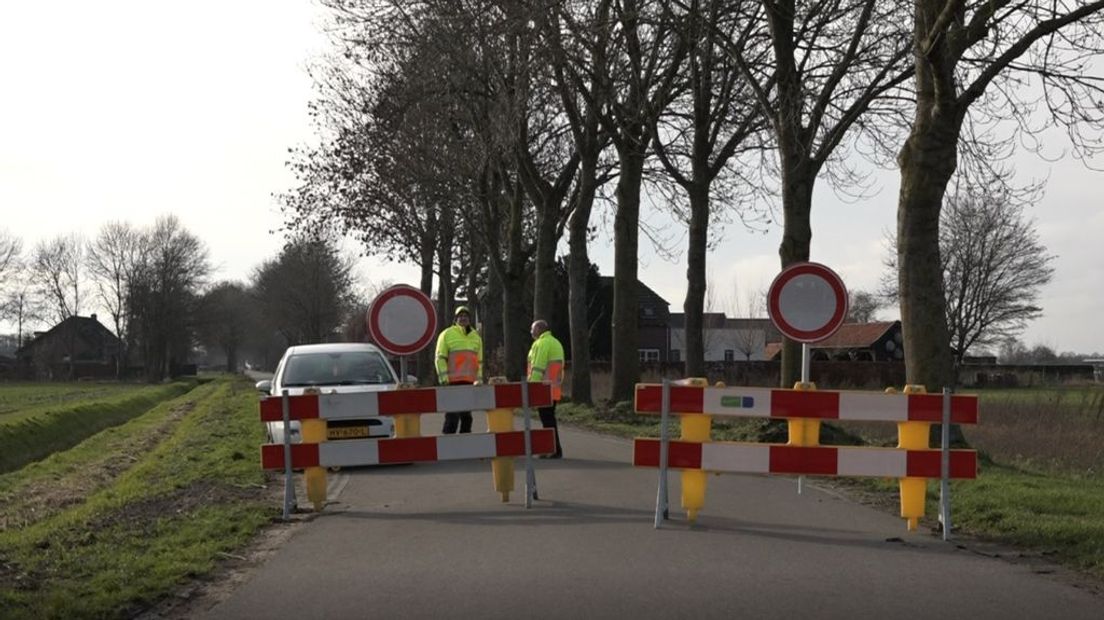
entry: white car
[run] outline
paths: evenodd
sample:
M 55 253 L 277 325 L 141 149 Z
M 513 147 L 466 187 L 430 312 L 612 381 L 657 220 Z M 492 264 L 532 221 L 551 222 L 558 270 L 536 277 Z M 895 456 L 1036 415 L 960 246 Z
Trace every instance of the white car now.
M 272 381 L 259 381 L 255 387 L 264 394 L 279 396 L 285 388 L 290 395 L 299 395 L 312 388 L 325 393 L 350 393 L 392 390 L 398 386 L 398 378 L 391 365 L 381 351 L 374 345 L 363 343 L 334 343 L 292 346 L 288 348 L 278 365 Z M 368 416 L 364 419 L 330 421 L 327 426 L 329 440 L 391 437 L 394 433 L 394 422 L 389 416 Z M 270 443 L 283 443 L 283 422 L 269 422 L 267 426 Z M 300 428 L 298 420 L 289 422 L 291 443 L 300 442 Z

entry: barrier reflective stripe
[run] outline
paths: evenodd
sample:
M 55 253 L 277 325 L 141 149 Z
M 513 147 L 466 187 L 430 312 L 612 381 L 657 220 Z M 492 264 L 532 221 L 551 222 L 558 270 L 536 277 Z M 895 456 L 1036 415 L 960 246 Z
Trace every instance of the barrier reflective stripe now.
M 552 400 L 550 385 L 541 383 L 512 383 L 480 386 L 448 386 L 354 393 L 296 395 L 289 397 L 289 419 L 298 420 L 322 418 L 329 420 L 358 419 L 370 416 L 481 410 L 521 407 L 521 385 L 528 385 L 530 407 L 537 408 L 551 406 Z M 277 422 L 282 420 L 281 398 L 274 395 L 260 400 L 260 420 L 267 422 Z
M 671 385 L 670 390 L 670 410 L 682 413 L 699 413 L 716 416 L 779 418 L 831 419 L 863 421 L 913 421 L 940 422 L 942 414 L 942 394 L 892 394 L 860 392 L 737 387 L 709 388 Z M 956 395 L 951 397 L 951 422 L 959 424 L 976 424 L 978 420 L 977 396 Z M 637 384 L 635 396 L 635 410 L 639 413 L 659 414 L 661 409 L 661 385 Z
M 524 431 L 511 431 L 498 433 L 481 433 L 420 437 L 331 441 L 315 444 L 292 444 L 292 469 L 310 467 L 344 467 L 366 465 L 463 460 L 483 458 L 524 456 Z M 555 450 L 553 429 L 537 429 L 531 431 L 532 454 L 552 454 Z M 266 444 L 261 447 L 261 461 L 263 469 L 282 469 L 284 465 L 283 444 Z
M 821 446 L 807 447 L 729 442 L 716 442 L 706 443 L 669 441 L 669 467 L 680 469 L 695 469 L 713 472 L 846 476 L 940 478 L 940 450 L 902 450 L 894 448 L 847 447 L 831 447 Z M 950 455 L 950 478 L 973 479 L 977 474 L 976 452 L 969 450 L 951 450 Z M 659 467 L 659 439 L 636 438 L 634 442 L 633 465 L 643 467 Z

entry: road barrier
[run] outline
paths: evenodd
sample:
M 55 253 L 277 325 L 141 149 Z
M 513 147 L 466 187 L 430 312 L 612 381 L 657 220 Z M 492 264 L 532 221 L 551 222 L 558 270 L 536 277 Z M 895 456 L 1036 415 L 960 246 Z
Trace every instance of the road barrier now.
M 793 390 L 744 387 L 709 387 L 704 379 L 688 379 L 675 384 L 637 384 L 635 398 L 636 413 L 662 415 L 661 438 L 637 438 L 634 442 L 634 466 L 661 468 L 655 525 L 667 518 L 666 468 L 682 469 L 682 505 L 692 522 L 704 505 L 706 472 L 722 472 L 832 476 L 865 476 L 898 478 L 901 497 L 901 516 L 907 519 L 909 530 L 914 530 L 923 514 L 927 479 L 942 479 L 940 515 L 945 535 L 950 531 L 948 478 L 976 478 L 977 460 L 974 450 L 949 450 L 947 435 L 949 424 L 977 424 L 978 418 L 977 396 L 925 394 L 920 386 L 907 386 L 904 393 L 818 391 L 813 384 L 798 384 Z M 899 441 L 897 448 L 819 446 L 820 420 L 897 422 Z M 714 416 L 787 419 L 789 438 L 787 445 L 710 441 L 711 421 Z M 672 442 L 666 438 L 666 415 L 679 415 L 682 437 Z M 930 424 L 943 424 L 943 448 L 928 449 Z
M 507 383 L 492 379 L 492 384 L 421 388 L 401 387 L 397 390 L 360 393 L 312 393 L 263 397 L 260 402 L 260 419 L 265 422 L 285 422 L 284 443 L 261 445 L 261 466 L 265 469 L 284 469 L 286 477 L 284 513 L 288 516 L 293 495 L 292 470 L 302 470 L 308 498 L 319 511 L 326 500 L 326 469 L 350 466 L 448 461 L 491 458 L 495 489 L 506 503 L 513 488 L 513 457 L 526 456 L 526 508 L 536 497 L 536 485 L 531 456 L 554 453 L 554 431 L 550 429 L 531 430 L 531 408 L 551 405 L 552 401 L 550 386 L 542 383 Z M 420 437 L 420 416 L 425 414 L 468 411 L 487 410 L 490 432 Z M 387 439 L 354 439 L 327 441 L 327 421 L 357 420 L 380 415 L 395 416 L 396 437 Z M 292 419 L 300 422 L 302 443 L 291 444 L 288 425 Z M 513 410 L 521 408 L 524 414 L 524 430 L 513 430 Z

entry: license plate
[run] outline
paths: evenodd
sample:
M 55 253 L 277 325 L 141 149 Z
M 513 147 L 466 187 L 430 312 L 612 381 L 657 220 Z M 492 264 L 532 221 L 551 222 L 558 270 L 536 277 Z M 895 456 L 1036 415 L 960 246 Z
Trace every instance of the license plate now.
M 327 429 L 328 439 L 334 440 L 339 439 L 353 439 L 366 438 L 370 437 L 369 426 L 348 426 L 346 427 L 332 427 Z

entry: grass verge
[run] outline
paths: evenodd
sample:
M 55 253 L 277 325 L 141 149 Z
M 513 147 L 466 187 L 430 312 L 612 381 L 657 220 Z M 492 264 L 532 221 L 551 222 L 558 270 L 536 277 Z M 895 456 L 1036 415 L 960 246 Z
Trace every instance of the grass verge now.
M 169 384 L 146 387 L 94 400 L 40 406 L 9 414 L 0 419 L 0 473 L 12 471 L 31 462 L 68 449 L 104 429 L 121 424 L 147 411 L 162 401 L 178 396 L 194 388 L 196 381 L 179 381 Z
M 43 518 L 0 532 L 0 618 L 85 617 L 130 617 L 172 593 L 181 584 L 213 571 L 222 555 L 244 546 L 277 513 L 265 487 L 265 473 L 257 467 L 256 449 L 263 441 L 263 430 L 256 418 L 256 393 L 245 381 L 225 378 L 209 382 L 128 424 L 109 431 L 117 437 L 94 436 L 90 445 L 59 455 L 37 467 L 10 474 L 9 489 L 25 488 L 56 475 L 72 484 L 75 470 L 98 459 L 95 444 L 131 440 L 138 448 L 128 451 L 132 464 L 105 477 L 91 493 L 65 507 L 54 507 Z
M 981 454 L 980 474 L 976 480 L 951 481 L 952 523 L 956 533 L 1014 546 L 1034 552 L 1098 578 L 1104 579 L 1104 482 L 1095 469 L 1034 467 L 1038 460 L 1016 452 L 1002 451 L 1000 443 L 989 443 L 989 450 Z M 630 402 L 608 406 L 591 407 L 564 402 L 557 409 L 558 418 L 564 423 L 623 437 L 658 437 L 659 431 L 658 417 L 634 415 Z M 756 419 L 737 419 L 730 421 L 714 421 L 712 438 L 719 441 L 746 441 L 760 443 L 783 443 L 787 440 L 785 422 Z M 898 513 L 898 481 L 866 478 L 829 478 L 830 485 L 879 508 Z M 821 443 L 825 445 L 862 445 L 863 438 L 826 422 L 822 427 Z M 925 527 L 937 526 L 939 481 L 930 481 L 928 487 Z M 1083 432 L 1099 437 L 1095 430 L 1097 419 L 1094 415 L 1076 423 Z M 1008 417 L 1000 424 L 1016 427 L 1015 436 L 1030 435 L 1031 430 Z M 679 437 L 678 419 L 673 416 L 668 433 L 671 438 Z M 1051 429 L 1058 425 L 1051 415 Z

